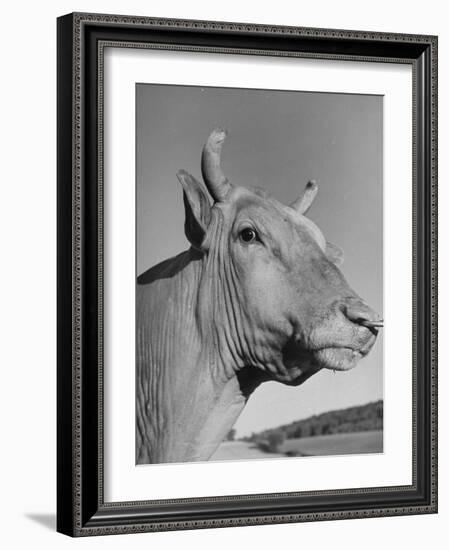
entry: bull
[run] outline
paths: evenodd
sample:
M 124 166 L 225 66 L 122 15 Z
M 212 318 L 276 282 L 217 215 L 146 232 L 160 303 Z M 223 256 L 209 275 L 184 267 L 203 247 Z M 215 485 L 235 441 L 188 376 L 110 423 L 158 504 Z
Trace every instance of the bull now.
M 138 277 L 136 296 L 136 460 L 138 464 L 208 460 L 232 427 L 254 390 L 265 381 L 276 381 L 297 387 L 322 368 L 345 371 L 352 368 L 372 349 L 382 320 L 349 286 L 338 267 L 342 261 L 342 252 L 338 247 L 326 241 L 321 231 L 306 215 L 317 193 L 317 183 L 309 181 L 300 197 L 287 207 L 259 189 L 249 189 L 234 185 L 224 175 L 220 165 L 221 151 L 227 133 L 216 128 L 208 138 L 202 153 L 201 168 L 205 186 L 183 169 L 177 175 L 182 187 L 185 212 L 185 234 L 191 246 L 188 250 L 153 267 Z

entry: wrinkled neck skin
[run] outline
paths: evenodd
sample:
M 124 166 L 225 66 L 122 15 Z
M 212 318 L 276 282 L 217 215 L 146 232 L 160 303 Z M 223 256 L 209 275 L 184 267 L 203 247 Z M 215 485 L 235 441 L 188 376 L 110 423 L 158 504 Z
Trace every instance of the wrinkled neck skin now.
M 179 462 L 208 460 L 236 421 L 252 392 L 263 382 L 272 378 L 273 373 L 283 368 L 282 350 L 275 347 L 279 345 L 279 335 L 259 332 L 255 326 L 250 324 L 238 292 L 238 276 L 226 251 L 227 246 L 222 235 L 214 234 L 214 241 L 222 244 L 203 254 L 192 249 L 153 268 L 141 277 L 148 279 L 137 286 L 137 382 L 136 386 L 137 406 L 137 463 Z M 214 233 L 221 232 L 218 223 Z
M 244 365 L 231 341 L 225 318 L 229 319 L 229 305 L 223 301 L 218 285 L 211 283 L 210 264 L 207 257 L 191 249 L 173 259 L 168 271 L 174 267 L 175 274 L 163 275 L 146 285 L 138 285 L 137 314 L 137 382 L 136 386 L 137 408 L 137 463 L 183 462 L 209 459 L 238 417 L 251 393 L 260 382 L 257 371 L 252 377 L 245 376 Z
M 137 382 L 136 386 L 137 408 L 137 463 L 158 463 L 208 460 L 232 427 L 244 407 L 249 396 L 265 377 L 255 369 L 250 375 L 232 340 L 226 321 L 230 316 L 235 319 L 219 288 L 212 280 L 208 258 L 192 249 L 173 259 L 177 267 L 174 275 L 157 279 L 146 285 L 138 285 L 137 310 Z

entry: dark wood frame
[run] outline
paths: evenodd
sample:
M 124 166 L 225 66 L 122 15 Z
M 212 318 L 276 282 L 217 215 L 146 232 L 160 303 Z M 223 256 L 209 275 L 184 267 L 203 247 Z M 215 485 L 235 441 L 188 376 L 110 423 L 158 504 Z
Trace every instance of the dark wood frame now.
M 437 512 L 437 233 L 437 37 L 430 36 L 304 28 L 88 14 L 69 14 L 58 19 L 58 382 L 58 461 L 57 530 L 75 536 L 335 519 Z M 258 55 L 307 57 L 411 64 L 413 68 L 413 240 L 414 250 L 413 273 L 413 340 L 413 483 L 409 486 L 309 492 L 135 502 L 103 503 L 102 384 L 102 237 L 102 54 L 104 45 L 119 47 L 143 47 Z

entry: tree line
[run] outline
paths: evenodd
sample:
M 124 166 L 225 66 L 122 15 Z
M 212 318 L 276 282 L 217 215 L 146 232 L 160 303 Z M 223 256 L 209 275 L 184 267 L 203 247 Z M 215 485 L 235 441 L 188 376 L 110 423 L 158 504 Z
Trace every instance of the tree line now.
M 316 415 L 284 425 L 275 428 L 252 434 L 251 436 L 243 438 L 243 440 L 256 442 L 265 441 L 279 441 L 287 439 L 291 439 L 324 435 L 379 430 L 383 430 L 383 399 L 363 405 L 351 407 L 344 409 L 331 411 Z

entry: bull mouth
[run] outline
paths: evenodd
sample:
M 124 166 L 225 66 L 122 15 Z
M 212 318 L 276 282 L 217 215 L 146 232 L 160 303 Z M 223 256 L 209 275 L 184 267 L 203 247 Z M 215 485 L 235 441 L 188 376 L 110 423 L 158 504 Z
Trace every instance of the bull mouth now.
M 346 371 L 350 370 L 356 366 L 361 358 L 367 355 L 358 350 L 348 347 L 328 347 L 313 351 L 313 355 L 315 362 L 325 369 L 336 371 Z
M 290 385 L 300 385 L 312 375 L 322 369 L 326 369 L 334 371 L 347 371 L 352 369 L 357 366 L 358 362 L 368 354 L 375 343 L 377 334 L 371 333 L 361 341 L 345 344 L 329 342 L 324 343 L 320 346 L 306 348 L 301 346 L 299 339 L 296 338 L 290 342 L 283 352 L 283 361 L 289 375 L 281 381 Z
M 336 371 L 345 371 L 350 370 L 356 366 L 360 360 L 367 355 L 373 346 L 376 339 L 373 335 L 362 347 L 338 346 L 327 346 L 313 351 L 312 353 L 315 362 L 323 368 Z

